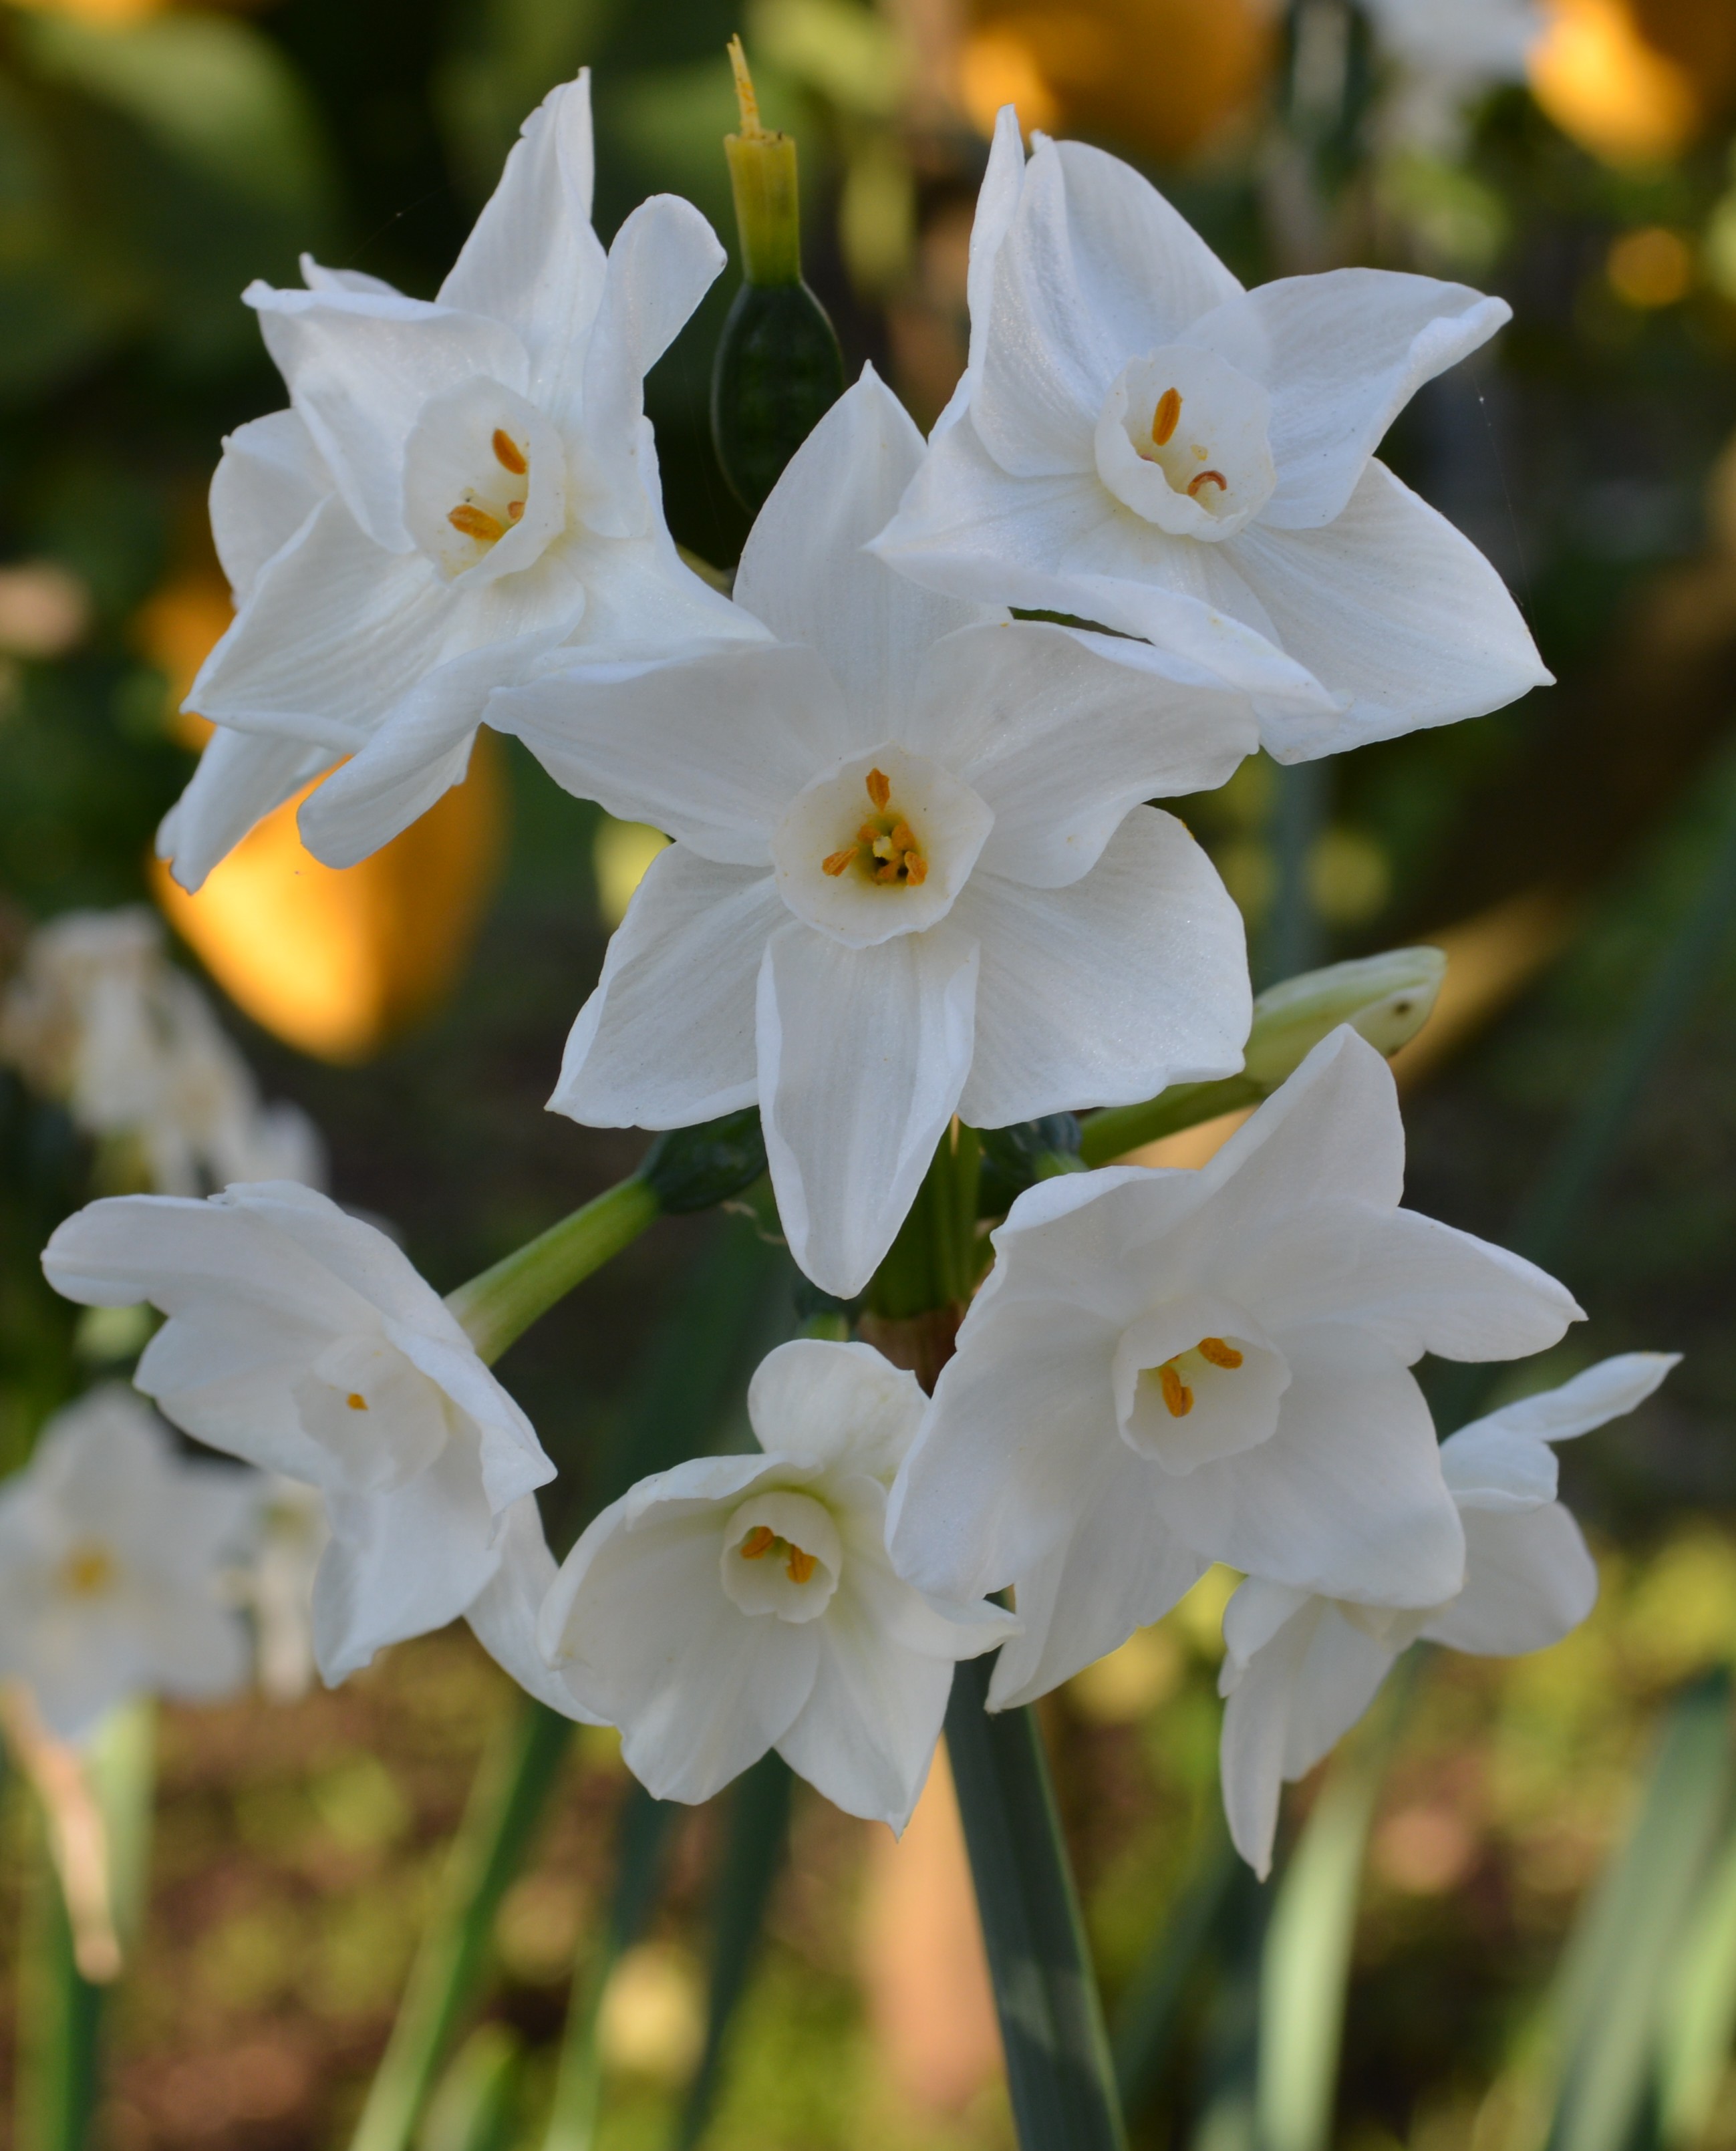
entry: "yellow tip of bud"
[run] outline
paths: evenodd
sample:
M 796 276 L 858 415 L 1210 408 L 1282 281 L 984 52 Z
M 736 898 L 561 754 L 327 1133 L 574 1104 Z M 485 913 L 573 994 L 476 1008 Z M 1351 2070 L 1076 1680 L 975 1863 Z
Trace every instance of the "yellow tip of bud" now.
M 751 140 L 764 139 L 769 133 L 761 120 L 757 98 L 741 37 L 737 33 L 729 41 L 727 49 L 731 66 L 741 119 L 741 138 Z

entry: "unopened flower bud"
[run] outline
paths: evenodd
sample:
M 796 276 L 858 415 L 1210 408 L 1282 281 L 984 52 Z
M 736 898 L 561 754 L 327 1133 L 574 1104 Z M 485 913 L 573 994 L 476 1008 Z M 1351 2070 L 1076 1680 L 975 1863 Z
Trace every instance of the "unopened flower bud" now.
M 1267 1091 L 1286 1079 L 1319 1041 L 1340 1024 L 1347 1023 L 1389 1058 L 1420 1030 L 1434 1008 L 1447 964 L 1443 950 L 1421 945 L 1335 964 L 1283 981 L 1257 997 L 1244 1065 L 1245 1076 Z

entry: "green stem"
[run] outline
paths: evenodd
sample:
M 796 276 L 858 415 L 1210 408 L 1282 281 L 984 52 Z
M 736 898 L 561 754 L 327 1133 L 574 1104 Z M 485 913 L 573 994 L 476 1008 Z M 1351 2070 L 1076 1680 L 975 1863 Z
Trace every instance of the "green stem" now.
M 1173 1086 L 1154 1099 L 1136 1105 L 1105 1109 L 1083 1121 L 1080 1156 L 1089 1168 L 1106 1165 L 1143 1145 L 1245 1106 L 1255 1106 L 1268 1094 L 1266 1086 L 1242 1074 L 1213 1081 Z
M 638 1174 L 619 1183 L 449 1294 L 446 1300 L 484 1361 L 492 1363 L 544 1312 L 640 1236 L 661 1214 L 662 1206 L 650 1183 Z
M 16 2120 L 18 2151 L 84 2151 L 99 2088 L 99 2050 L 104 1989 L 79 1975 L 74 1956 L 73 1938 L 60 1888 L 43 1845 L 28 1894 L 20 1952 L 20 2059 L 17 2074 Z
M 999 2015 L 1013 2110 L 1022 2151 L 1125 2151 L 1125 2134 L 1099 1997 L 1038 1729 L 1028 1707 L 989 1715 L 984 1708 L 991 1660 L 976 1659 L 957 1666 L 946 1718 L 946 1734 Z
M 528 1851 L 534 1825 L 565 1755 L 572 1728 L 568 1720 L 539 1703 L 531 1703 L 486 1750 L 443 1877 L 439 1903 L 414 1961 L 398 2016 L 352 2142 L 352 2151 L 406 2151 L 454 2029 L 473 1997 L 483 1969 L 491 1931 L 501 1900 Z

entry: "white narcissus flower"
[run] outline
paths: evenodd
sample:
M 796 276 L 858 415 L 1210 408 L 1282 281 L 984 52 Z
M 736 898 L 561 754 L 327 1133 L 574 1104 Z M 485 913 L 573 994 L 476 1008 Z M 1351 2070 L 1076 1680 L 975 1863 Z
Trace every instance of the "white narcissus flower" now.
M 1657 1389 L 1680 1355 L 1638 1353 L 1605 1360 L 1559 1388 L 1528 1397 L 1465 1426 L 1441 1445 L 1440 1465 L 1463 1522 L 1467 1554 L 1462 1588 L 1433 1606 L 1349 1603 L 1249 1576 L 1226 1608 L 1221 1779 L 1233 1842 L 1262 1878 L 1269 1871 L 1282 1783 L 1303 1777 L 1364 1713 L 1400 1653 L 1419 1637 L 1480 1655 L 1519 1655 L 1555 1643 L 1586 1618 L 1597 1598 L 1597 1571 L 1572 1515 L 1556 1500 L 1557 1465 L 1551 1444 L 1584 1434 L 1632 1410 Z
M 45 1425 L 28 1465 L 0 1485 L 0 1675 L 27 1683 L 49 1728 L 65 1739 L 80 1737 L 110 1708 L 141 1693 L 208 1700 L 234 1692 L 245 1682 L 250 1655 L 246 1629 L 225 1597 L 225 1574 L 251 1531 L 260 1492 L 256 1474 L 181 1458 L 168 1430 L 147 1406 L 121 1384 L 99 1388 L 63 1410 Z
M 334 866 L 353 863 L 409 823 L 463 777 L 487 696 L 557 645 L 605 655 L 749 631 L 727 603 L 681 563 L 665 524 L 642 380 L 722 267 L 725 254 L 700 213 L 675 196 L 655 196 L 629 216 L 606 256 L 590 225 L 594 155 L 587 73 L 532 114 L 494 193 L 434 302 L 406 297 L 372 277 L 303 264 L 306 290 L 248 289 L 292 405 L 231 435 L 211 489 L 212 534 L 235 594 L 238 616 L 196 677 L 187 704 L 220 726 L 158 843 L 191 889 L 256 821 L 320 772 L 351 757 L 301 810 L 309 848 Z
M 750 1384 L 748 1412 L 764 1454 L 697 1458 L 644 1480 L 592 1522 L 562 1566 L 539 1623 L 544 1654 L 581 1703 L 621 1730 L 626 1763 L 657 1797 L 696 1802 L 709 1797 L 771 1749 L 843 1810 L 903 1830 L 923 1789 L 958 1661 L 994 1648 L 1017 1624 L 995 1605 L 923 1593 L 893 1575 L 883 1539 L 888 1487 L 921 1421 L 925 1401 L 913 1374 L 894 1369 L 868 1346 L 797 1340 L 770 1354 Z
M 1425 277 L 1358 268 L 1282 280 L 1247 292 L 1175 210 L 1133 169 L 1091 146 L 1040 139 L 1027 165 L 1010 107 L 998 126 L 971 240 L 969 364 L 919 475 L 875 549 L 910 577 L 959 597 L 1061 612 L 1136 635 L 1211 669 L 1255 696 L 1266 747 L 1282 762 L 1302 759 L 1497 709 L 1549 677 L 1506 586 L 1477 549 L 1374 459 L 1373 451 L 1415 389 L 1483 342 L 1509 316 L 1504 301 Z
M 362 1666 L 384 1645 L 438 1627 L 468 1610 L 500 1567 L 504 1512 L 554 1475 L 524 1414 L 487 1369 L 451 1311 L 384 1233 L 292 1182 L 238 1185 L 202 1202 L 149 1196 L 94 1202 L 57 1228 L 42 1259 L 49 1282 L 68 1298 L 100 1306 L 149 1302 L 169 1318 L 143 1353 L 134 1379 L 171 1420 L 203 1442 L 321 1491 L 332 1533 L 313 1589 L 313 1647 L 322 1677 L 333 1683 Z
M 1215 1561 L 1347 1601 L 1430 1607 L 1453 1596 L 1463 1581 L 1464 1537 L 1425 1400 L 1409 1368 L 1425 1352 L 1471 1360 L 1515 1358 L 1552 1344 L 1580 1312 L 1564 1288 L 1521 1258 L 1400 1207 L 1404 1145 L 1394 1083 L 1383 1058 L 1346 1026 L 1329 1036 L 1204 1168 L 1197 1171 L 1121 1167 L 1052 1179 L 1022 1194 L 995 1237 L 998 1260 L 967 1318 L 893 1499 L 889 1540 L 898 1570 L 926 1588 L 969 1596 L 1014 1585 L 1022 1632 L 997 1663 L 989 1701 L 1000 1708 L 1042 1693 L 1157 1617 Z
M 570 1038 L 552 1107 L 592 1126 L 682 1126 L 758 1102 L 781 1217 L 797 1261 L 828 1291 L 858 1292 L 888 1248 L 952 1115 L 994 1127 L 1069 1106 L 1137 1101 L 1172 1082 L 1237 1069 L 1251 1013 L 1241 919 L 1203 852 L 1180 822 L 1140 802 L 1221 784 L 1255 740 L 1247 702 L 1143 645 L 1112 662 L 1102 638 L 930 595 L 864 552 L 921 460 L 920 436 L 870 370 L 814 428 L 762 510 L 741 558 L 735 595 L 778 640 L 631 668 L 579 697 L 560 676 L 495 697 L 489 721 L 520 735 L 567 788 L 675 836 L 641 881 Z

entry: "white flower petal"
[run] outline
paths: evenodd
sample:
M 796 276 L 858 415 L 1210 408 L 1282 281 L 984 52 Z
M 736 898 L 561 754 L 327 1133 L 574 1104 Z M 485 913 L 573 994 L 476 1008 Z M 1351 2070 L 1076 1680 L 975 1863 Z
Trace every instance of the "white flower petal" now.
M 155 841 L 158 856 L 172 862 L 174 878 L 182 888 L 195 893 L 215 867 L 262 819 L 331 764 L 332 750 L 298 738 L 235 731 L 219 726 L 208 741 L 186 788 L 160 823 Z
M 853 747 L 865 751 L 891 737 L 918 747 L 923 742 L 908 729 L 922 664 L 930 643 L 957 628 L 1006 615 L 1001 611 L 936 596 L 888 568 L 865 548 L 887 523 L 923 458 L 922 436 L 870 366 L 809 433 L 762 509 L 743 551 L 734 587 L 736 600 L 784 640 L 817 650 L 845 696 L 854 731 Z
M 984 869 L 1034 887 L 1061 888 L 1088 873 L 1129 810 L 1145 800 L 1217 788 L 1258 742 L 1258 724 L 1247 699 L 1222 687 L 1211 675 L 1147 645 L 1043 623 L 1022 621 L 959 630 L 932 645 L 919 683 L 920 722 L 930 751 L 942 755 L 993 810 L 996 822 L 981 856 Z
M 1230 299 L 1185 328 L 1179 340 L 1211 351 L 1268 388 L 1273 398 L 1270 438 L 1279 480 L 1261 520 L 1280 529 L 1318 529 L 1342 513 L 1382 437 L 1418 388 L 1480 346 L 1511 316 L 1506 301 L 1425 276 L 1353 267 L 1275 281 Z
M 725 251 L 700 212 L 679 197 L 660 194 L 640 205 L 624 221 L 611 246 L 585 363 L 581 438 L 586 488 L 581 513 L 592 530 L 621 537 L 644 530 L 655 518 L 656 463 L 647 453 L 650 434 L 643 416 L 643 378 L 678 333 L 725 265 Z
M 1466 1571 L 1464 1592 L 1431 1618 L 1421 1632 L 1427 1639 L 1476 1654 L 1506 1656 L 1544 1648 L 1558 1641 L 1586 1618 L 1595 1603 L 1598 1587 L 1597 1571 L 1575 1520 L 1561 1504 L 1552 1502 L 1521 1514 L 1474 1511 L 1465 1515 Z
M 1470 542 L 1378 463 L 1371 459 L 1341 516 L 1324 528 L 1290 532 L 1256 523 L 1228 543 L 1237 566 L 1272 619 L 1286 650 L 1350 705 L 1340 718 L 1268 721 L 1265 744 L 1280 761 L 1296 761 L 1489 712 L 1550 681 L 1529 630 L 1497 572 Z
M 1223 1237 L 1263 1237 L 1272 1219 L 1324 1201 L 1349 1198 L 1387 1209 L 1395 1208 L 1403 1192 L 1404 1130 L 1392 1072 L 1379 1052 L 1344 1025 L 1313 1048 L 1291 1076 L 1217 1151 L 1202 1173 L 1214 1192 L 1214 1228 Z
M 557 1574 L 534 1496 L 527 1496 L 506 1510 L 499 1526 L 500 1566 L 466 1612 L 465 1618 L 484 1649 L 530 1696 L 564 1716 L 588 1724 L 601 1722 L 577 1701 L 563 1674 L 548 1666 L 537 1643 L 537 1617 Z
M 747 1399 L 748 1420 L 763 1450 L 816 1467 L 833 1465 L 848 1452 L 851 1470 L 890 1480 L 914 1439 L 928 1403 L 913 1373 L 893 1366 L 868 1344 L 798 1339 L 778 1346 L 761 1362 L 750 1381 Z
M 592 1126 L 685 1126 L 753 1104 L 759 1092 L 756 1040 L 756 983 L 767 941 L 788 917 L 768 873 L 716 864 L 676 844 L 654 858 L 609 947 L 600 981 L 574 1024 L 549 1109 Z
M 1321 1595 L 1397 1607 L 1436 1605 L 1456 1593 L 1463 1577 L 1464 1537 L 1459 1516 L 1443 1480 L 1432 1421 L 1415 1380 L 1388 1349 L 1354 1329 L 1321 1326 L 1282 1339 L 1292 1377 L 1270 1441 L 1165 1480 L 1165 1514 L 1178 1534 L 1202 1556 Z
M 1011 103 L 1002 106 L 997 114 L 970 234 L 967 279 L 969 337 L 966 369 L 934 428 L 934 438 L 947 431 L 963 414 L 979 381 L 992 309 L 995 272 L 1000 251 L 1010 230 L 1023 186 L 1025 156 L 1016 109 Z
M 991 1678 L 988 1707 L 1000 1709 L 1032 1702 L 1121 1644 L 1134 1631 L 1162 1617 L 1198 1579 L 1208 1566 L 1167 1531 L 1149 1466 L 1130 1455 L 1119 1459 L 1070 1536 L 1018 1578 L 1015 1602 L 1022 1632 L 1002 1647 Z
M 782 1222 L 794 1259 L 822 1288 L 845 1298 L 862 1290 L 892 1243 L 954 1111 L 971 1061 L 978 944 L 948 924 L 863 949 L 849 949 L 794 921 L 772 935 L 760 969 L 757 1020 L 760 1103 L 769 1167 Z
M 497 696 L 489 711 L 490 723 L 521 738 L 559 783 L 578 797 L 595 798 L 620 819 L 649 822 L 680 839 L 704 858 L 732 865 L 767 867 L 770 833 L 792 799 L 814 776 L 849 752 L 851 727 L 841 696 L 821 660 L 811 649 L 741 640 L 694 654 L 609 665 L 592 661 Z
M 577 420 L 580 370 L 603 287 L 605 254 L 591 226 L 594 160 L 589 69 L 583 69 L 575 81 L 558 86 L 526 120 L 492 198 L 485 206 L 439 292 L 442 305 L 508 323 L 518 332 L 529 360 L 527 393 L 568 431 Z
M 225 438 L 222 456 L 211 483 L 210 504 L 212 538 L 237 605 L 244 602 L 264 564 L 286 544 L 332 488 L 332 481 L 304 422 L 292 411 L 281 411 L 243 425 Z
M 426 401 L 480 374 L 522 394 L 529 384 L 524 346 L 504 321 L 388 293 L 277 290 L 256 281 L 242 296 L 258 312 L 266 343 L 338 490 L 356 520 L 381 548 L 406 553 L 412 544 L 403 521 L 402 470 L 404 446 Z
M 981 942 L 974 1055 L 959 1108 L 973 1125 L 995 1127 L 1060 1110 L 1142 1101 L 1172 1083 L 1235 1073 L 1253 1015 L 1242 918 L 1201 847 L 1178 820 L 1141 806 L 1130 812 L 1089 873 L 1063 888 L 1027 888 L 979 870 L 954 908 L 954 923 Z
M 1578 1437 L 1630 1412 L 1656 1391 L 1682 1357 L 1678 1354 L 1639 1352 L 1615 1356 L 1595 1364 L 1561 1385 L 1516 1399 L 1460 1430 L 1444 1447 L 1466 1455 L 1470 1447 L 1466 1436 L 1498 1434 L 1548 1443 Z
M 1005 469 L 1022 477 L 1092 468 L 1091 433 L 1109 385 L 1129 360 L 1172 338 L 1193 318 L 1240 291 L 1237 282 L 1161 195 L 1126 164 L 1086 144 L 1043 141 L 1030 159 L 1012 225 L 996 260 L 989 333 L 970 413 L 978 434 Z

